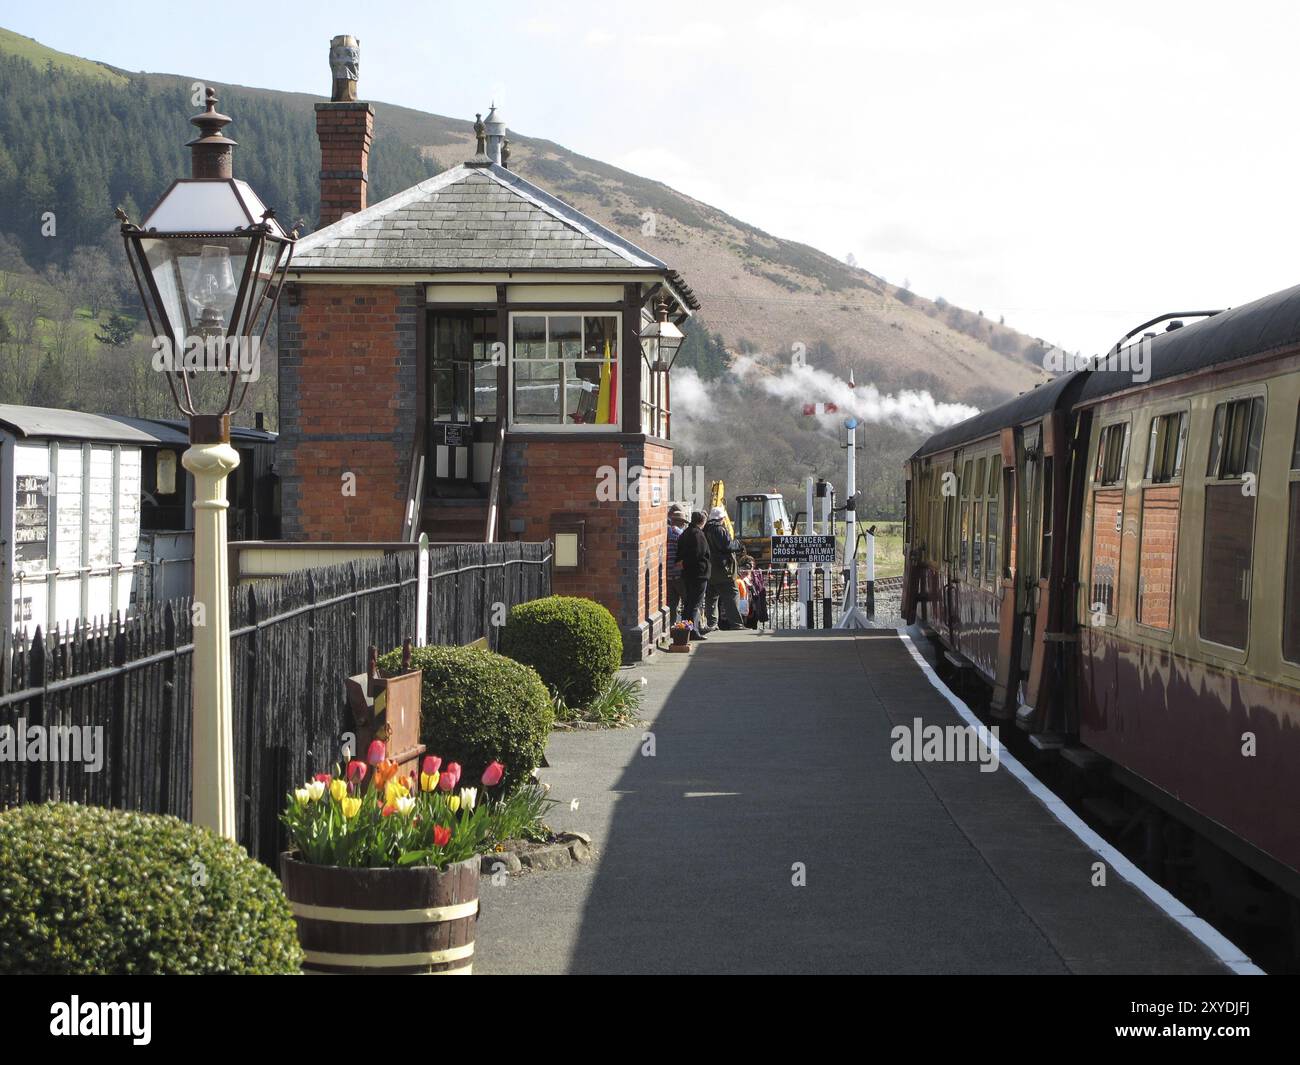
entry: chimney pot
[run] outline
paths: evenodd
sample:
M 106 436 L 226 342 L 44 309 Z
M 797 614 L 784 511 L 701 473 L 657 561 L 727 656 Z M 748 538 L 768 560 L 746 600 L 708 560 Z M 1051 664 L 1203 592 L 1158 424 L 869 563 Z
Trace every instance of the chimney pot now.
M 359 62 L 359 41 L 347 34 L 331 39 L 330 62 L 333 84 L 330 102 L 315 104 L 318 139 L 321 149 L 320 192 L 320 225 L 324 227 L 366 208 L 368 199 L 368 164 L 374 129 L 374 109 L 371 104 L 357 100 L 356 91 Z

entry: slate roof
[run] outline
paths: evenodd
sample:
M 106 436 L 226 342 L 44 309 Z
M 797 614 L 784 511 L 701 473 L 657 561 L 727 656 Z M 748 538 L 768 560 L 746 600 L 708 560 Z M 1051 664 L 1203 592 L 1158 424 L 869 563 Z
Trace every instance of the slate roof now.
M 599 270 L 624 271 L 638 269 L 669 273 L 667 264 L 510 171 L 491 165 L 457 166 L 298 240 L 290 272 L 375 270 L 390 271 Z

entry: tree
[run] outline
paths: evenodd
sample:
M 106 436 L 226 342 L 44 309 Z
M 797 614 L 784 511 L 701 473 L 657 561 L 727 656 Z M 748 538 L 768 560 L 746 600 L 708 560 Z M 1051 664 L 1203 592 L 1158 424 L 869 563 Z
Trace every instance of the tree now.
M 102 333 L 96 332 L 95 337 L 98 342 L 114 347 L 125 347 L 134 337 L 136 324 L 134 320 L 122 314 L 115 313 L 111 316 Z

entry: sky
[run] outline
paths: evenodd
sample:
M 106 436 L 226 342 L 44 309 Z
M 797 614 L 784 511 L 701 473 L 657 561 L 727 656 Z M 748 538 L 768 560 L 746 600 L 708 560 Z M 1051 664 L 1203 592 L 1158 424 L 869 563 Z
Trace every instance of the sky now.
M 361 39 L 360 97 L 468 118 L 495 100 L 511 128 L 664 182 L 774 234 L 807 243 L 932 298 L 940 296 L 1076 352 L 1101 352 L 1136 324 L 1159 313 L 1235 306 L 1300 281 L 1294 262 L 1300 227 L 1293 205 L 1300 157 L 1296 126 L 1300 5 L 1243 0 L 1237 3 L 902 2 L 602 2 L 455 4 L 226 1 L 212 9 L 136 0 L 107 3 L 5 4 L 0 24 L 57 49 L 129 69 L 185 74 L 210 81 L 327 94 L 329 37 L 347 32 Z

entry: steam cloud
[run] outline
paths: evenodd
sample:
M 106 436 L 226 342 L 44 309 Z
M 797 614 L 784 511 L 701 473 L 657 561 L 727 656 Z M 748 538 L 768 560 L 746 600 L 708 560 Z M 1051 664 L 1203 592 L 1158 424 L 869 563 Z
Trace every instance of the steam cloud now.
M 743 392 L 755 389 L 790 404 L 797 411 L 803 404 L 834 403 L 838 413 L 816 415 L 818 423 L 829 431 L 838 431 L 845 417 L 854 417 L 864 423 L 886 423 L 928 434 L 978 414 L 978 409 L 965 404 L 940 402 L 925 390 L 902 390 L 894 394 L 884 393 L 871 384 L 860 384 L 855 388 L 832 373 L 807 365 L 786 367 L 779 373 L 768 372 L 752 355 L 735 356 L 729 377 L 706 382 L 690 367 L 674 370 L 672 382 L 672 405 L 674 413 L 674 436 L 689 447 L 693 437 L 716 423 L 720 404 L 732 409 L 732 400 L 743 400 Z

